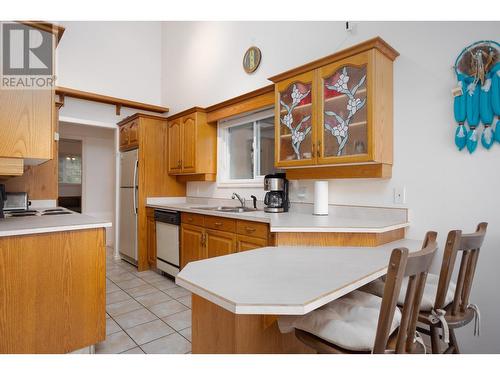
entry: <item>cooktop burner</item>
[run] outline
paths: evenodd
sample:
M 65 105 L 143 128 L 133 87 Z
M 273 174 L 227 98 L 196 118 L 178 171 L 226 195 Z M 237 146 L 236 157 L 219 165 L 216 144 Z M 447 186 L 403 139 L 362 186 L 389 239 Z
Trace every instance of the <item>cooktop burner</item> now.
M 33 209 L 27 210 L 23 210 L 5 211 L 5 217 L 16 217 L 39 216 L 62 215 L 68 214 L 72 214 L 75 212 L 62 208 L 52 208 L 48 209 L 44 209 L 38 210 Z
M 29 210 L 28 211 L 12 212 L 9 215 L 12 217 L 18 217 L 31 216 L 35 216 L 39 213 L 37 211 Z

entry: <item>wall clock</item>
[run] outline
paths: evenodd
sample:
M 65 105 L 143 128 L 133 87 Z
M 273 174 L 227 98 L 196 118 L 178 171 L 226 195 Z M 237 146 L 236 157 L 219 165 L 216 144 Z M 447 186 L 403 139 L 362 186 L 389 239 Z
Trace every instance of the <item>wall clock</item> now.
M 243 67 L 246 73 L 249 74 L 253 73 L 259 66 L 261 61 L 261 53 L 260 49 L 254 46 L 252 46 L 246 51 L 244 56 L 243 59 Z

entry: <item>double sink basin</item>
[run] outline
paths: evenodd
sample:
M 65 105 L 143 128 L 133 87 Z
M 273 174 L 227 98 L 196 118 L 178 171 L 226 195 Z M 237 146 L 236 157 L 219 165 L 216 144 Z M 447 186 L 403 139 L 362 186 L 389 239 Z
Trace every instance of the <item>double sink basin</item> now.
M 202 206 L 195 207 L 197 206 L 193 206 L 189 208 L 211 211 L 226 212 L 238 213 L 251 212 L 258 211 L 258 209 L 251 208 L 247 207 L 225 206 L 216 206 L 212 207 Z

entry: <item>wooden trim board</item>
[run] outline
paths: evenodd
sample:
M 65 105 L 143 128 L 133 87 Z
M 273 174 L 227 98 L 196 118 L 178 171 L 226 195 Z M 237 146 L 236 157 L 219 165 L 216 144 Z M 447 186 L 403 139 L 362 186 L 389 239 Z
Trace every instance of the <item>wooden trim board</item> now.
M 226 118 L 240 114 L 253 111 L 270 106 L 274 105 L 274 84 L 272 84 L 244 94 L 217 104 L 211 106 L 206 109 L 207 113 L 207 122 L 214 122 Z
M 276 246 L 303 246 L 345 246 L 368 247 L 372 247 L 381 245 L 398 240 L 403 239 L 405 235 L 405 228 L 401 228 L 390 231 L 381 233 L 334 233 L 324 232 L 320 233 L 314 232 L 275 232 L 275 238 Z
M 268 79 L 276 83 L 295 76 L 321 67 L 327 65 L 332 62 L 352 56 L 374 48 L 378 50 L 393 62 L 398 55 L 399 57 L 399 53 L 380 37 L 376 37 L 339 51 L 335 53 L 311 62 L 271 77 Z
M 99 94 L 70 88 L 66 87 L 56 86 L 56 94 L 60 96 L 61 99 L 65 97 L 72 97 L 72 98 L 108 104 L 117 106 L 117 114 L 119 114 L 119 108 L 124 107 L 164 114 L 170 110 L 166 107 L 158 106 L 130 100 L 109 96 Z
M 392 175 L 392 164 L 371 163 L 369 164 L 360 164 L 336 165 L 321 167 L 293 168 L 286 168 L 287 178 L 295 180 L 300 179 L 333 179 L 356 178 L 390 178 Z
M 55 35 L 57 43 L 59 43 L 66 29 L 62 26 L 43 21 L 15 21 L 22 24 L 28 26 L 44 31 L 49 32 Z

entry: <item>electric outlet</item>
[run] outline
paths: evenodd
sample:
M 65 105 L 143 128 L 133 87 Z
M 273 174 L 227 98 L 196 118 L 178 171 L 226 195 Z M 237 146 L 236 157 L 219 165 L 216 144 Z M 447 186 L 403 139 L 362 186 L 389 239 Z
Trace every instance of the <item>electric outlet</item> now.
M 394 188 L 394 203 L 397 204 L 405 204 L 406 202 L 406 196 L 405 187 L 397 187 L 399 188 Z
M 303 201 L 306 199 L 307 193 L 307 188 L 304 186 L 297 188 L 297 196 L 298 200 Z

